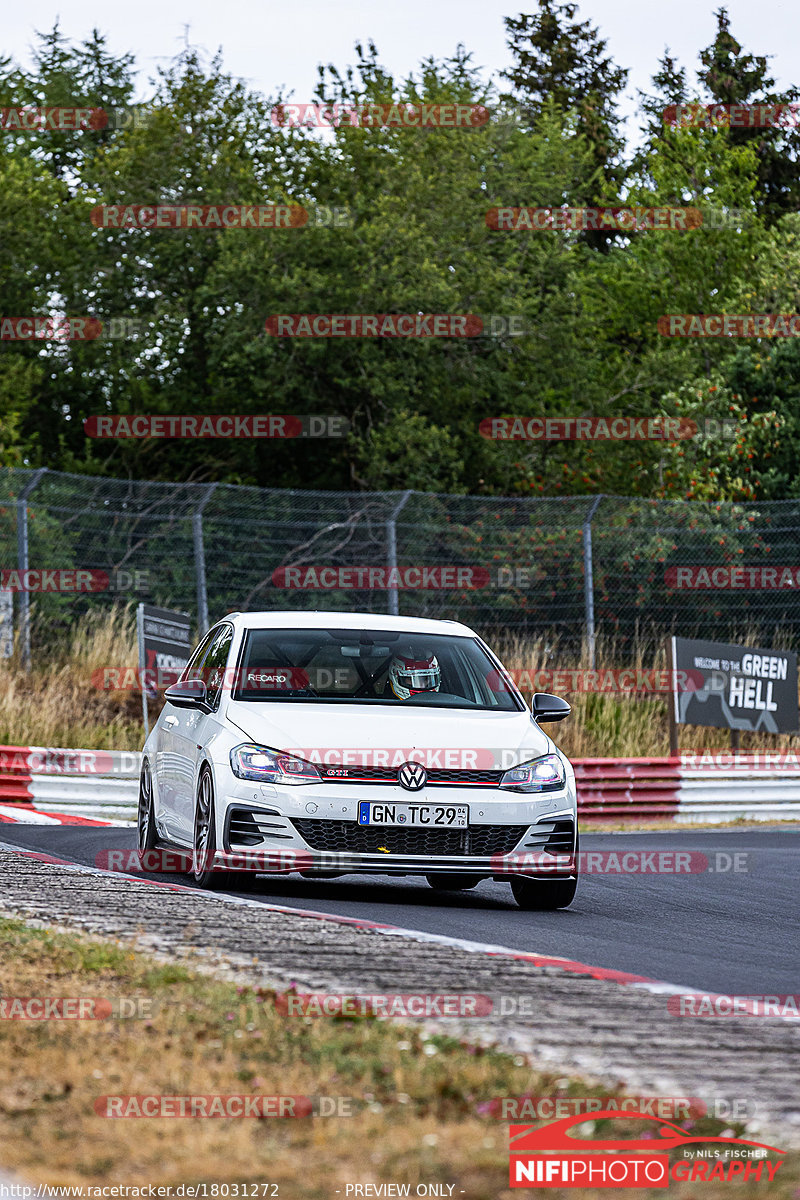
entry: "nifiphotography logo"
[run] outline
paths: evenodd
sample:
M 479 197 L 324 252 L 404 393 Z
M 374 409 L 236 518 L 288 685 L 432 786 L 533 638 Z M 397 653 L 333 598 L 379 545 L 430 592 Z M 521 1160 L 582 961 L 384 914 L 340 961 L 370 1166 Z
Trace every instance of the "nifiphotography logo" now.
M 769 1145 L 733 1137 L 694 1135 L 681 1126 L 660 1121 L 654 1129 L 652 1116 L 630 1112 L 625 1119 L 649 1122 L 647 1130 L 638 1138 L 582 1138 L 568 1133 L 572 1127 L 586 1124 L 586 1115 L 571 1116 L 538 1128 L 530 1125 L 510 1125 L 510 1187 L 558 1188 L 581 1187 L 604 1188 L 667 1188 L 671 1182 L 699 1182 L 745 1180 L 772 1182 L 784 1159 L 769 1161 L 768 1154 L 784 1155 L 784 1151 Z M 592 1113 L 592 1120 L 621 1117 L 617 1110 L 609 1109 Z M 682 1150 L 685 1157 L 675 1157 L 671 1164 L 668 1152 Z

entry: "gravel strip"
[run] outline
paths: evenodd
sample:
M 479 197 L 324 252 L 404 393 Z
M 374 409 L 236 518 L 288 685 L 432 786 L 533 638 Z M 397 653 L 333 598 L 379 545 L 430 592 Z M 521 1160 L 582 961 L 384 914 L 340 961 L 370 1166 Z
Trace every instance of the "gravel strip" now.
M 540 967 L 529 962 L 362 927 L 274 911 L 257 902 L 237 901 L 194 890 L 175 891 L 138 880 L 58 866 L 0 849 L 0 911 L 51 926 L 57 925 L 127 940 L 162 958 L 187 960 L 194 968 L 256 986 L 348 993 L 484 993 L 505 1004 L 505 1014 L 461 1020 L 447 1017 L 419 1021 L 428 1029 L 526 1054 L 534 1066 L 611 1085 L 623 1083 L 628 1092 L 651 1096 L 700 1097 L 712 1108 L 715 1100 L 748 1100 L 749 1130 L 781 1147 L 800 1144 L 800 1021 L 745 1017 L 706 1019 L 675 1018 L 667 1012 L 667 996 L 635 985 L 622 985 L 552 966 Z

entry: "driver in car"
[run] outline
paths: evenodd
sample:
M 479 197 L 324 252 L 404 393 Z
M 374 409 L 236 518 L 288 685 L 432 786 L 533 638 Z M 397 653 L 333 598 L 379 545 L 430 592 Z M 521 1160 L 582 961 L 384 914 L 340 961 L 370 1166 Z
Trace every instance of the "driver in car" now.
M 441 672 L 435 655 L 427 655 L 423 658 L 415 657 L 410 653 L 406 655 L 395 655 L 389 668 L 388 681 L 390 690 L 398 699 L 407 700 L 410 696 L 426 692 L 438 692 L 441 684 Z

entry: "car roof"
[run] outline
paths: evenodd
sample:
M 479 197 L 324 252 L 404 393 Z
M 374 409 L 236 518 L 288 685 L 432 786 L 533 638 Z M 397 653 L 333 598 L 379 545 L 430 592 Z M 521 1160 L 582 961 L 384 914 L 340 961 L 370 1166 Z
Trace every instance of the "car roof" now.
M 471 638 L 477 636 L 473 630 L 459 622 L 422 618 L 360 612 L 344 612 L 333 610 L 298 611 L 293 610 L 273 610 L 269 611 L 228 614 L 227 619 L 240 629 L 259 629 L 263 628 L 300 629 L 335 628 L 353 630 L 388 630 L 412 633 L 448 635 Z

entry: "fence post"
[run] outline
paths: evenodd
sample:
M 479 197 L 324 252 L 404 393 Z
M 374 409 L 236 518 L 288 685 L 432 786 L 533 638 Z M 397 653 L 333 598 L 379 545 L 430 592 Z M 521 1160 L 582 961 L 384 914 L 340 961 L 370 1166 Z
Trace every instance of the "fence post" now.
M 27 503 L 28 497 L 48 469 L 39 467 L 32 475 L 22 489 L 16 499 L 17 535 L 17 557 L 21 583 L 26 583 L 25 576 L 29 568 L 29 553 Z M 26 671 L 30 671 L 31 663 L 30 636 L 30 593 L 23 587 L 19 593 L 19 627 L 22 665 Z
M 202 638 L 209 629 L 209 621 L 206 572 L 203 532 L 203 511 L 218 485 L 218 481 L 207 485 L 204 495 L 192 517 L 194 558 L 195 566 L 199 637 Z
M 596 510 L 604 496 L 600 494 L 595 497 L 584 520 L 583 527 L 583 557 L 585 618 L 591 670 L 595 668 L 595 634 L 593 578 L 592 543 L 592 521 Z
M 390 571 L 397 567 L 396 520 L 403 508 L 414 491 L 413 488 L 405 491 L 392 511 L 386 524 L 387 544 L 387 564 Z M 399 589 L 395 588 L 388 589 L 388 603 L 389 613 L 394 616 L 399 615 Z

